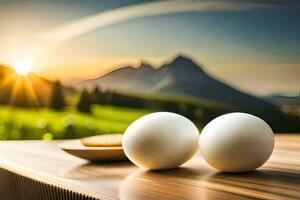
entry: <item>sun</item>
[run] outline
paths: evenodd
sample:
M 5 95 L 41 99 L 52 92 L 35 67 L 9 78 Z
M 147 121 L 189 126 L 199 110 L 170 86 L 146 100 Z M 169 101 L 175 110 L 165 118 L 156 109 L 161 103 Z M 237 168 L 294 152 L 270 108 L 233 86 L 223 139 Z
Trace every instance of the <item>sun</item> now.
M 12 65 L 15 70 L 17 74 L 24 76 L 25 76 L 33 70 L 33 65 L 30 61 L 26 60 L 23 60 L 19 61 L 15 63 Z

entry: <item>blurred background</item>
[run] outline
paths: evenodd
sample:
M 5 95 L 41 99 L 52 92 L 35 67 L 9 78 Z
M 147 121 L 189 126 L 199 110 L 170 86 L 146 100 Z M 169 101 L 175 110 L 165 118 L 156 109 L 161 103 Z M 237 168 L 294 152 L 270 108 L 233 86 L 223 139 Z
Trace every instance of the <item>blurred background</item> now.
M 115 1 L 103 0 L 10 0 L 0 0 L 0 140 L 31 139 L 42 139 L 46 140 L 72 138 L 78 138 L 98 134 L 123 132 L 132 121 L 148 113 L 156 111 L 167 111 L 179 113 L 194 121 L 200 130 L 213 118 L 229 112 L 247 112 L 263 118 L 272 128 L 275 133 L 300 133 L 300 3 L 292 0 L 283 1 L 269 0 L 256 1 L 228 0 L 219 1 L 193 0 L 144 1 L 130 0 Z

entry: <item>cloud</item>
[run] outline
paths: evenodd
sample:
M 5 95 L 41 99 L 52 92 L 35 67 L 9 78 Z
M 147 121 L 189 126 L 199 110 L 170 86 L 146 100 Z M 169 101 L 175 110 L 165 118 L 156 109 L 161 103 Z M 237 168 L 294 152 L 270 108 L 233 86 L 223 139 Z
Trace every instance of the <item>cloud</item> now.
M 272 9 L 278 7 L 278 1 L 271 0 L 259 1 L 254 0 L 250 1 L 222 0 L 224 1 L 208 0 L 167 0 L 165 1 L 159 1 L 123 7 L 110 10 L 88 16 L 66 23 L 44 33 L 40 34 L 34 42 L 36 44 L 35 53 L 35 57 L 42 52 L 46 51 L 62 43 L 63 42 L 88 32 L 111 25 L 134 19 L 152 16 L 164 15 L 166 14 L 188 12 L 197 12 L 220 11 L 236 11 L 260 9 Z
M 98 14 L 93 15 L 81 18 L 62 25 L 39 36 L 44 40 L 50 40 L 51 44 L 54 41 L 64 41 L 96 29 L 130 20 L 138 18 L 161 15 L 175 13 L 186 12 L 221 11 L 250 10 L 253 9 L 269 8 L 275 6 L 267 3 L 266 4 L 254 2 L 250 2 L 226 1 L 212 1 L 202 0 L 198 1 L 192 0 L 177 0 L 173 1 L 169 0 L 167 1 L 162 1 L 142 4 L 124 7 L 102 12 Z

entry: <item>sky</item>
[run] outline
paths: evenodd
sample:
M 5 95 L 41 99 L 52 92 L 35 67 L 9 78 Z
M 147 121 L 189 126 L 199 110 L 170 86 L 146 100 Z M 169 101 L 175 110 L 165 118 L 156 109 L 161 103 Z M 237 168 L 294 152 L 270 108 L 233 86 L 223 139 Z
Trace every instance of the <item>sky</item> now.
M 300 93 L 300 5 L 297 1 L 255 0 L 244 1 L 233 0 L 213 1 L 198 0 L 175 1 L 99 0 L 0 0 L 0 63 L 12 65 L 20 60 L 30 60 L 33 64 L 35 72 L 51 80 L 59 79 L 66 82 L 73 80 L 94 78 L 119 67 L 130 65 L 137 66 L 141 60 L 145 60 L 157 67 L 173 58 L 180 52 L 191 57 L 213 76 L 230 84 L 241 90 L 258 95 L 266 95 L 274 93 Z

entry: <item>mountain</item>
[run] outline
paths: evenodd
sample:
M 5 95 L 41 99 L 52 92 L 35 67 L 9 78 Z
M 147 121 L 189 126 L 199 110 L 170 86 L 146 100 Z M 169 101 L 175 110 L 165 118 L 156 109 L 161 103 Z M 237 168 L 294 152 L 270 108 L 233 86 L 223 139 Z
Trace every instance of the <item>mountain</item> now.
M 170 96 L 175 95 L 191 96 L 196 98 L 219 102 L 232 106 L 238 111 L 248 112 L 256 115 L 271 123 L 275 126 L 276 130 L 280 130 L 284 123 L 292 121 L 294 125 L 298 119 L 292 119 L 288 116 L 280 111 L 276 106 L 264 100 L 246 93 L 238 90 L 229 85 L 222 82 L 213 77 L 203 70 L 201 66 L 196 63 L 191 59 L 183 55 L 179 55 L 169 63 L 164 64 L 158 68 L 154 68 L 149 64 L 142 62 L 140 66 L 136 68 L 129 66 L 118 69 L 98 78 L 90 80 L 86 80 L 79 83 L 80 87 L 92 87 L 99 86 L 105 89 L 118 90 L 156 94 L 157 95 L 166 95 Z
M 179 55 L 172 61 L 161 66 L 160 68 L 156 69 L 150 65 L 143 62 L 141 64 L 138 68 L 130 67 L 131 66 L 118 69 L 98 78 L 81 82 L 81 85 L 86 85 L 93 86 L 97 85 L 106 89 L 119 90 L 125 90 L 143 92 L 147 92 L 164 95 L 183 95 L 192 96 L 204 99 L 219 101 L 237 107 L 258 108 L 262 107 L 265 109 L 273 109 L 274 106 L 258 98 L 237 90 L 230 86 L 210 76 L 202 69 L 200 65 L 196 64 L 193 60 L 182 55 Z
M 97 85 L 105 89 L 129 90 L 134 87 L 134 91 L 138 90 L 138 91 L 146 89 L 147 90 L 149 86 L 146 84 L 139 85 L 141 84 L 141 80 L 146 80 L 149 76 L 153 76 L 156 71 L 151 65 L 145 62 L 141 62 L 138 68 L 131 66 L 122 67 L 107 74 L 101 77 L 94 79 L 93 79 L 86 81 L 74 82 L 76 83 L 72 85 L 76 88 L 93 88 Z
M 204 99 L 220 101 L 233 106 L 238 107 L 255 109 L 259 108 L 264 109 L 274 109 L 274 106 L 256 97 L 250 95 L 246 93 L 240 91 L 216 79 L 209 75 L 198 65 L 190 59 L 183 56 L 178 56 L 171 62 L 163 65 L 158 71 L 160 75 L 160 81 L 156 80 L 155 92 L 162 94 L 174 95 L 177 94 L 192 96 Z
M 16 74 L 14 70 L 4 65 L 0 65 L 0 104 L 8 104 L 20 106 L 41 106 L 48 105 L 50 95 L 52 86 L 52 82 L 33 73 L 31 73 L 24 77 Z

